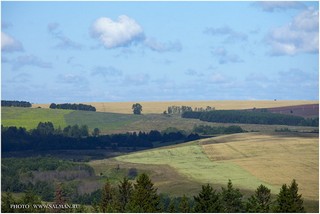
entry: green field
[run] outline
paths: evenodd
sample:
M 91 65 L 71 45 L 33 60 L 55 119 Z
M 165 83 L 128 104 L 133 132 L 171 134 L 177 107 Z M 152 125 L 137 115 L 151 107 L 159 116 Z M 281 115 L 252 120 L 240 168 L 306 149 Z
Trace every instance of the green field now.
M 255 177 L 237 165 L 231 162 L 215 162 L 210 160 L 206 155 L 200 145 L 195 143 L 193 144 L 187 144 L 183 146 L 179 146 L 172 148 L 160 149 L 156 149 L 123 156 L 116 157 L 115 160 L 144 164 L 151 164 L 168 165 L 176 170 L 190 179 L 195 180 L 201 183 L 211 183 L 218 184 L 222 186 L 228 182 L 228 179 L 231 179 L 234 185 L 243 189 L 248 189 L 248 187 L 256 187 L 263 183 L 275 192 L 281 187 L 270 185 Z
M 143 164 L 139 166 L 143 169 L 144 165 L 151 164 L 155 168 L 164 166 L 168 166 L 186 178 L 195 182 L 204 184 L 209 182 L 215 186 L 224 186 L 228 179 L 231 179 L 234 185 L 242 190 L 254 191 L 261 183 L 271 189 L 272 194 L 277 194 L 282 184 L 287 183 L 289 185 L 292 179 L 296 179 L 299 185 L 300 192 L 311 208 L 311 210 L 318 209 L 319 185 L 319 169 L 318 134 L 303 134 L 293 133 L 281 135 L 274 135 L 255 133 L 243 133 L 215 138 L 205 139 L 194 142 L 176 146 L 165 147 L 116 157 L 115 160 L 123 162 Z M 190 191 L 186 185 L 184 191 Z
M 23 127 L 27 129 L 27 130 L 31 129 L 36 128 L 39 122 L 47 122 L 49 121 L 53 123 L 55 127 L 59 127 L 57 126 L 63 127 L 67 126 L 67 124 L 65 120 L 65 115 L 69 114 L 72 110 L 65 110 L 53 111 L 50 109 L 41 109 L 13 107 L 1 107 L 1 124 L 4 126 L 12 126 Z
M 180 130 L 191 131 L 195 125 L 226 126 L 234 125 L 230 123 L 216 123 L 206 122 L 195 119 L 186 119 L 176 115 L 174 116 L 168 116 L 161 114 L 145 114 L 141 115 L 125 114 L 102 112 L 79 111 L 69 110 L 50 109 L 38 108 L 1 107 L 1 120 L 3 126 L 11 126 L 24 127 L 28 130 L 36 128 L 39 122 L 52 122 L 56 128 L 59 126 L 63 128 L 68 125 L 88 125 L 89 129 L 99 128 L 102 134 L 146 131 L 147 132 L 151 130 L 164 130 L 170 127 L 174 127 Z M 236 124 L 242 127 L 242 129 L 249 131 L 263 131 L 272 132 L 276 129 L 288 128 L 293 131 L 311 131 L 315 129 L 314 127 L 285 126 L 279 125 L 267 125 L 245 124 Z

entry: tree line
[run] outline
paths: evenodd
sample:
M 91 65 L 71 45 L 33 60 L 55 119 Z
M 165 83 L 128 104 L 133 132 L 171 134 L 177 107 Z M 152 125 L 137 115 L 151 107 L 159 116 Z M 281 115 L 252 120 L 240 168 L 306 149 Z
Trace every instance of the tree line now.
M 186 134 L 179 131 L 167 133 L 162 133 L 156 130 L 152 130 L 149 132 L 129 133 L 121 134 L 99 135 L 99 129 L 95 128 L 91 136 L 89 133 L 87 125 L 77 126 L 79 125 L 68 126 L 62 129 L 59 126 L 56 130 L 51 122 L 40 122 L 36 129 L 28 131 L 24 128 L 10 127 L 5 127 L 1 126 L 1 143 L 3 152 L 33 150 L 41 151 L 50 150 L 73 149 L 75 150 L 80 149 L 108 149 L 112 151 L 115 151 L 121 148 L 125 148 L 133 150 L 141 148 L 152 148 L 154 142 L 158 142 L 162 143 L 169 142 L 174 142 L 176 143 L 196 140 L 200 138 L 198 134 Z
M 161 213 L 159 212 L 174 213 L 178 212 L 185 213 L 260 213 L 277 212 L 298 213 L 305 212 L 302 195 L 298 193 L 298 183 L 293 179 L 290 185 L 283 184 L 275 199 L 272 199 L 271 190 L 263 185 L 258 186 L 253 195 L 246 199 L 238 188 L 234 188 L 230 179 L 226 187 L 222 187 L 220 191 L 215 190 L 208 184 L 202 186 L 200 191 L 197 195 L 190 197 L 183 196 L 178 198 L 165 197 L 159 194 L 153 183 L 147 174 L 144 173 L 139 175 L 134 183 L 125 177 L 114 187 L 108 180 L 97 196 L 98 201 L 93 201 L 91 204 L 94 212 L 101 213 L 123 213 L 127 212 L 140 213 Z M 2 197 L 2 212 L 13 212 L 18 211 L 11 208 L 9 204 L 15 204 L 19 203 L 8 193 Z M 60 186 L 57 185 L 53 204 L 62 205 L 70 203 Z M 27 204 L 40 204 L 42 203 L 39 197 L 30 191 L 27 192 L 20 203 Z M 88 212 L 87 208 L 80 206 L 78 210 L 70 209 L 59 210 L 65 212 Z M 31 209 L 33 210 L 18 210 L 26 212 L 42 212 L 47 210 Z
M 304 126 L 319 126 L 319 117 L 315 118 L 305 118 L 298 116 L 288 115 L 275 113 L 256 111 L 234 110 L 216 110 L 207 112 L 202 112 L 188 111 L 181 114 L 182 118 L 190 118 L 199 119 L 202 121 L 214 122 L 223 123 L 233 123 L 254 124 L 281 125 Z
M 33 105 L 29 102 L 25 101 L 13 101 L 5 100 L 1 100 L 1 106 L 6 107 L 30 107 Z
M 193 108 L 189 106 L 168 106 L 167 110 L 163 112 L 165 113 L 163 114 L 167 114 L 172 115 L 170 114 L 178 115 L 183 114 L 185 112 L 193 112 L 191 111 L 200 112 L 206 112 L 210 111 L 215 110 L 215 107 L 207 106 L 206 108 L 200 107 L 195 107 L 194 111 Z
M 92 111 L 96 111 L 96 108 L 94 106 L 83 104 L 79 103 L 81 104 L 74 104 L 76 103 L 70 104 L 72 103 L 67 103 L 59 104 L 51 103 L 49 107 L 49 108 L 54 109 L 66 109 L 75 110 Z

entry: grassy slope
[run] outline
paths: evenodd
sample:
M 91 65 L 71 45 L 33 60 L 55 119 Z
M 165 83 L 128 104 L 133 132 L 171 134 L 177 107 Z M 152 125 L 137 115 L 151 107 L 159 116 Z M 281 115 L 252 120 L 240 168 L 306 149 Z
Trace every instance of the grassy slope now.
M 204 183 L 210 183 L 224 185 L 228 179 L 232 180 L 236 187 L 253 190 L 261 183 L 266 185 L 271 189 L 274 194 L 278 193 L 281 185 L 285 183 L 290 184 L 293 178 L 297 180 L 301 192 L 306 200 L 318 200 L 318 181 L 319 177 L 318 148 L 318 136 L 306 135 L 303 138 L 297 135 L 287 136 L 277 136 L 265 135 L 254 133 L 245 133 L 216 138 L 201 140 L 199 145 L 196 143 L 190 143 L 175 147 L 169 147 L 150 150 L 122 156 L 116 157 L 116 160 L 127 162 L 136 163 L 167 165 L 173 168 L 186 177 L 197 182 Z
M 115 159 L 117 160 L 136 163 L 146 163 L 155 164 L 168 165 L 175 169 L 180 173 L 193 180 L 203 183 L 212 183 L 221 185 L 225 185 L 228 181 L 228 179 L 231 179 L 234 185 L 246 189 L 251 189 L 247 187 L 254 186 L 255 188 L 261 184 L 261 183 L 267 186 L 273 190 L 277 190 L 279 186 L 272 186 L 258 179 L 250 174 L 245 170 L 241 168 L 237 165 L 231 162 L 214 162 L 209 159 L 198 144 L 187 144 L 185 145 L 172 148 L 158 149 L 117 157 Z
M 49 121 L 53 123 L 55 127 L 64 127 L 67 125 L 65 121 L 64 116 L 73 111 L 67 110 L 61 110 L 53 111 L 50 109 L 34 109 L 30 108 L 8 107 L 1 107 L 1 124 L 4 126 L 11 126 L 24 127 L 27 129 L 31 129 L 37 127 L 37 126 L 39 122 L 47 122 Z
M 173 106 L 171 105 L 180 106 L 184 105 L 194 107 L 201 107 L 205 108 L 208 106 L 214 107 L 217 109 L 248 109 L 256 107 L 257 108 L 265 108 L 285 106 L 295 105 L 310 104 L 316 104 L 320 101 L 314 101 L 292 100 L 280 100 L 276 101 L 270 100 L 263 100 L 259 101 L 255 100 L 249 101 L 233 100 L 222 101 L 170 101 L 148 102 L 139 102 L 143 107 L 143 114 L 158 113 L 163 113 L 163 111 L 167 110 L 167 106 Z M 96 107 L 97 111 L 104 112 L 123 113 L 128 114 L 132 113 L 132 105 L 137 102 L 88 102 L 87 104 L 92 105 Z M 35 104 L 32 106 L 36 107 L 40 106 L 44 108 L 49 108 L 49 104 Z
M 49 121 L 53 122 L 55 127 L 61 126 L 62 128 L 68 125 L 72 125 L 76 124 L 81 125 L 86 124 L 92 130 L 95 128 L 99 128 L 104 134 L 117 133 L 121 133 L 131 131 L 138 131 L 163 130 L 169 127 L 175 127 L 182 130 L 191 130 L 196 125 L 225 126 L 233 125 L 234 124 L 213 123 L 205 122 L 195 119 L 185 119 L 178 116 L 167 116 L 160 114 L 150 114 L 140 115 L 99 112 L 78 111 L 66 110 L 29 108 L 1 107 L 2 124 L 5 126 L 21 126 L 30 129 L 35 128 L 39 122 L 45 122 Z M 283 126 L 279 125 L 266 125 L 244 124 L 236 124 L 239 125 L 245 130 L 249 131 L 254 130 L 271 132 L 275 130 L 287 127 L 291 130 L 304 131 L 311 131 L 315 129 L 314 127 Z

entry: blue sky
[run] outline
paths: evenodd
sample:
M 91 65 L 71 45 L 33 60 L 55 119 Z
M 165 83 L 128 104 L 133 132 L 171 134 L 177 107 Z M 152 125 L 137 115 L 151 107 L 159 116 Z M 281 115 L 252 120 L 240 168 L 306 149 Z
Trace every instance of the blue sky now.
M 1 90 L 2 99 L 13 100 L 24 100 L 37 103 L 136 101 L 207 100 L 319 100 L 319 2 L 1 2 Z

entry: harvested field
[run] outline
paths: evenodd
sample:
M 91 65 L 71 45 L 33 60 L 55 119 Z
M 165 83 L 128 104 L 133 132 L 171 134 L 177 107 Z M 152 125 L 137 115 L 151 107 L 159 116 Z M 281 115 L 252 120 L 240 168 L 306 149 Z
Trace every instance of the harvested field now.
M 208 157 L 213 161 L 231 162 L 239 166 L 244 169 L 252 175 L 272 185 L 278 186 L 285 183 L 289 184 L 295 178 L 299 185 L 299 189 L 304 198 L 318 200 L 319 196 L 319 141 L 318 134 L 305 134 L 289 133 L 276 135 L 276 134 L 271 135 L 255 133 L 243 133 L 202 140 L 201 143 L 204 150 Z
M 146 102 L 141 102 L 137 101 L 143 106 L 142 114 L 158 113 L 162 113 L 166 110 L 168 106 L 184 106 L 182 105 L 189 106 L 193 108 L 197 107 L 201 107 L 205 108 L 208 106 L 214 107 L 218 110 L 223 109 L 241 109 L 264 108 L 271 108 L 276 107 L 289 106 L 309 104 L 318 104 L 318 101 L 310 101 L 296 100 L 298 101 L 290 100 L 279 100 L 275 101 L 271 100 L 257 101 L 258 100 L 248 101 L 243 101 L 237 100 L 233 101 L 229 100 L 224 100 L 222 101 L 168 101 Z M 92 106 L 96 107 L 97 111 L 102 112 L 125 113 L 132 113 L 132 105 L 137 102 L 85 102 L 84 104 L 92 105 Z M 49 104 L 33 104 L 33 107 L 49 108 Z

